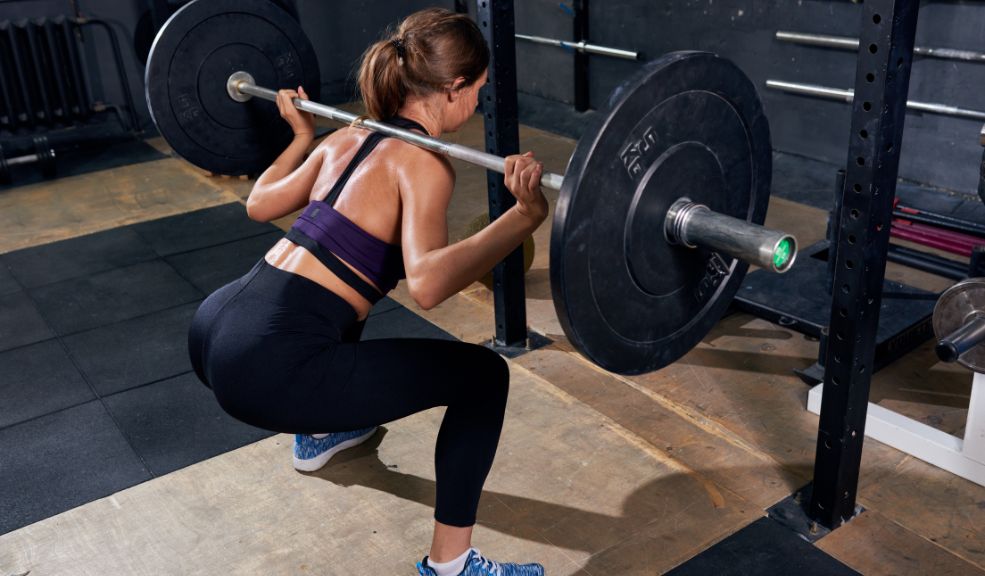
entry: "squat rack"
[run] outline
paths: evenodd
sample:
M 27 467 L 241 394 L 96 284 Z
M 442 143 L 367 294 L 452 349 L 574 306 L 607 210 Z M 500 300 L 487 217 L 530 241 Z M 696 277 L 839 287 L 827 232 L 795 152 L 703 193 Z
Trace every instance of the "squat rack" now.
M 821 408 L 809 516 L 832 529 L 854 516 L 876 337 L 886 262 L 920 0 L 869 0 L 861 5 L 861 22 L 847 166 L 833 255 L 835 264 L 829 343 L 825 355 L 824 393 Z M 519 151 L 513 2 L 478 1 L 478 20 L 491 50 L 489 82 L 482 95 L 487 151 L 502 156 Z M 527 339 L 522 254 L 518 249 L 494 270 L 496 346 L 521 346 Z M 514 204 L 500 174 L 489 172 L 488 176 L 490 216 L 493 220 Z

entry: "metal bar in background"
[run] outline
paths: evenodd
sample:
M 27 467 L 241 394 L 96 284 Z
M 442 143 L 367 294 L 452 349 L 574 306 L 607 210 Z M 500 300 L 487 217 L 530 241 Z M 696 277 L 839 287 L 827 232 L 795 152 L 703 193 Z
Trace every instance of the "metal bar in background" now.
M 855 51 L 859 49 L 859 40 L 856 38 L 796 32 L 792 31 L 777 31 L 775 35 L 776 39 L 792 43 L 806 45 L 826 47 Z M 943 48 L 921 47 L 914 47 L 914 54 L 929 57 L 974 62 L 985 63 L 985 53 L 981 52 Z
M 581 53 L 585 53 L 608 56 L 629 60 L 639 60 L 639 52 L 626 50 L 588 43 L 583 40 L 578 42 L 571 42 L 550 38 L 531 35 L 516 34 L 517 39 L 528 41 L 535 43 L 554 46 L 572 50 Z
M 874 366 L 875 351 L 899 161 L 920 0 L 867 0 L 861 7 L 860 37 L 862 48 L 858 51 L 855 92 L 859 97 L 854 101 L 843 199 L 836 232 L 837 244 L 828 344 L 825 354 L 824 386 L 816 450 L 810 516 L 829 528 L 835 528 L 856 515 L 857 491 L 871 378 Z
M 513 0 L 478 0 L 477 20 L 490 47 L 490 60 L 488 68 L 488 82 L 481 92 L 488 153 L 505 157 L 519 152 L 519 135 L 516 67 L 515 13 Z M 493 269 L 493 285 L 496 331 L 493 344 L 499 347 L 525 347 L 527 343 L 526 309 L 522 245 Z M 489 170 L 487 177 L 490 221 L 494 221 L 515 204 L 515 199 L 505 186 L 503 175 Z
M 854 99 L 854 90 L 848 90 L 810 84 L 796 83 L 770 79 L 766 83 L 768 88 L 790 93 L 846 102 L 851 103 Z M 985 120 L 985 111 L 964 109 L 944 104 L 914 101 L 910 100 L 906 105 L 908 109 L 924 112 L 977 120 Z
M 579 112 L 587 111 L 590 107 L 589 64 L 588 55 L 583 51 L 575 51 L 574 56 L 574 101 L 575 110 Z M 574 0 L 573 37 L 579 43 L 586 43 L 589 35 L 588 0 Z
M 891 244 L 888 246 L 887 260 L 912 268 L 954 280 L 961 280 L 968 277 L 968 269 L 959 262 L 951 260 L 935 255 Z

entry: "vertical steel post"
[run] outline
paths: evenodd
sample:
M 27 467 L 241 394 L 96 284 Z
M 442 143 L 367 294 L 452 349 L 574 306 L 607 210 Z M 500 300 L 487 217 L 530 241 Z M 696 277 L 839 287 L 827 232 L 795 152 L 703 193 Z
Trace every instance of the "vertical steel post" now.
M 589 81 L 588 77 L 589 53 L 581 51 L 574 51 L 574 98 L 576 111 L 582 112 L 587 111 L 590 107 Z M 589 41 L 589 27 L 588 0 L 573 0 L 574 12 L 574 29 L 573 33 L 574 42 Z
M 837 243 L 829 337 L 825 358 L 824 388 L 817 443 L 810 515 L 831 529 L 854 516 L 868 400 L 899 161 L 918 11 L 920 0 L 867 0 L 861 7 L 862 19 L 846 177 L 836 233 Z
M 486 135 L 486 151 L 499 156 L 515 155 L 519 150 L 514 4 L 512 0 L 478 0 L 477 21 L 490 48 L 490 60 L 488 72 L 488 83 L 483 89 L 481 95 Z M 500 347 L 524 347 L 527 339 L 522 245 L 494 268 L 493 277 L 496 333 L 493 344 Z M 495 220 L 515 204 L 515 199 L 505 186 L 503 176 L 488 170 L 487 179 L 490 221 Z

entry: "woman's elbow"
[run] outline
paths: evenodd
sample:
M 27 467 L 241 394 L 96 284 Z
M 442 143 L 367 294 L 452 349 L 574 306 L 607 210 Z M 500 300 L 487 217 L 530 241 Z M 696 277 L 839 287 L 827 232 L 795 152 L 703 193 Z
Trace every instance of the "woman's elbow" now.
M 247 199 L 246 206 L 246 210 L 248 217 L 252 220 L 259 222 L 269 222 L 271 219 L 267 211 L 263 209 L 262 205 L 251 197 Z
M 430 310 L 439 304 L 443 301 L 435 287 L 423 279 L 408 276 L 407 281 L 409 295 L 422 310 Z

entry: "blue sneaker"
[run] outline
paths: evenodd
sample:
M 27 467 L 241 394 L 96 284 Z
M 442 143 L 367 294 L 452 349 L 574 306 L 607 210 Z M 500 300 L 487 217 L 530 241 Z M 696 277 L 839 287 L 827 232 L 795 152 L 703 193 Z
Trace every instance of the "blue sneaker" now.
M 372 427 L 348 432 L 332 433 L 322 438 L 316 438 L 312 435 L 300 434 L 295 435 L 293 464 L 297 471 L 311 472 L 317 470 L 324 466 L 332 456 L 343 450 L 360 444 L 372 437 L 378 427 Z
M 482 557 L 478 550 L 472 549 L 467 559 L 463 570 L 457 576 L 544 576 L 545 572 L 542 565 L 534 563 L 529 564 L 499 563 Z M 427 565 L 427 556 L 416 565 L 420 576 L 437 576 L 434 569 Z

